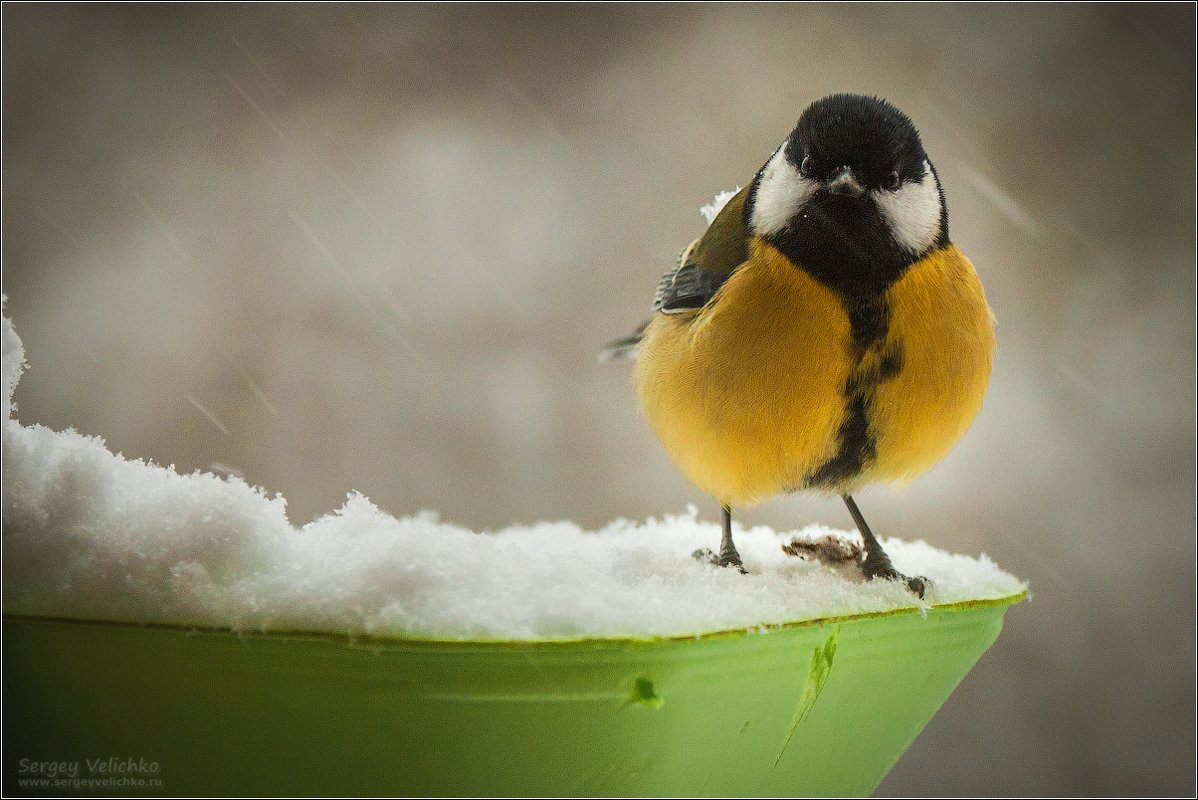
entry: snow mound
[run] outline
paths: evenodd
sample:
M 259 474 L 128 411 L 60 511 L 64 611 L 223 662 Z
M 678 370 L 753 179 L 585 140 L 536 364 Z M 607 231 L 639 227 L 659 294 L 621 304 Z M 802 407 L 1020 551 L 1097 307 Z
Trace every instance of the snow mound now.
M 704 216 L 709 226 L 731 198 L 735 196 L 741 189 L 738 185 L 734 190 L 728 191 L 722 191 L 716 194 L 711 204 L 704 205 L 700 209 L 700 213 Z
M 917 602 L 902 584 L 863 580 L 855 564 L 835 567 L 786 555 L 780 547 L 795 537 L 815 539 L 834 532 L 817 527 L 783 535 L 761 526 L 736 533 L 749 576 L 700 564 L 689 556 L 694 549 L 719 543 L 718 526 L 698 521 L 695 511 L 640 523 L 618 520 L 593 533 L 565 521 L 480 533 L 442 522 L 428 511 L 398 520 L 379 510 L 364 496 L 352 492 L 342 508 L 297 530 L 287 519 L 285 500 L 235 478 L 200 472 L 187 474 L 110 452 L 101 439 L 13 420 L 11 397 L 24 366 L 24 349 L 5 311 L 3 319 L 3 373 L 6 415 L 3 432 L 3 598 L 5 613 L 261 631 L 305 631 L 450 639 L 555 639 L 678 636 L 909 607 Z M 939 604 L 1007 597 L 1025 590 L 1024 585 L 986 559 L 953 555 L 924 544 L 891 540 L 884 543 L 899 570 L 931 578 L 927 604 Z

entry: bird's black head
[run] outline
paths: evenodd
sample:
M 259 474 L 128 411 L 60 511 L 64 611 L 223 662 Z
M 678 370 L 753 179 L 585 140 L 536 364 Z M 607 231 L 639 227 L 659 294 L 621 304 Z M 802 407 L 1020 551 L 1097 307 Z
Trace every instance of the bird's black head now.
M 785 144 L 786 158 L 815 180 L 831 181 L 842 167 L 850 167 L 863 187 L 875 189 L 897 189 L 902 180 L 917 179 L 923 175 L 926 156 L 918 133 L 910 119 L 899 110 L 884 100 L 849 94 L 836 94 L 814 102 L 801 116 L 795 129 Z
M 927 252 L 948 242 L 947 217 L 939 182 L 913 123 L 905 114 L 884 100 L 860 95 L 835 94 L 815 102 L 803 112 L 795 128 L 755 178 L 745 212 L 748 226 L 817 278 L 852 298 L 884 291 L 913 262 Z

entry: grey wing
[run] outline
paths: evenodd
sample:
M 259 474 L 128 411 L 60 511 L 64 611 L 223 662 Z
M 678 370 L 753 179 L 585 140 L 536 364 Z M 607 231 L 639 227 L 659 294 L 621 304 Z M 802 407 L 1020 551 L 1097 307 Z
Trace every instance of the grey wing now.
M 696 240 L 680 254 L 675 266 L 663 276 L 657 287 L 652 307 L 652 311 L 667 314 L 676 314 L 700 309 L 711 299 L 728 276 L 700 267 L 688 258 L 700 240 Z M 630 336 L 611 342 L 600 351 L 597 357 L 600 362 L 616 359 L 635 357 L 639 351 L 644 332 L 651 320 L 646 320 Z
M 712 299 L 723 284 L 748 258 L 748 241 L 749 233 L 744 220 L 744 209 L 750 186 L 746 186 L 727 202 L 703 235 L 682 252 L 674 268 L 661 279 L 654 299 L 653 310 L 661 313 L 674 314 L 700 309 Z
M 656 290 L 652 307 L 652 311 L 670 314 L 674 314 L 701 309 L 711 298 L 728 277 L 713 270 L 700 267 L 690 256 L 701 240 L 697 240 L 681 252 L 674 267 L 663 276 Z
M 674 267 L 663 276 L 656 289 L 652 309 L 655 313 L 678 314 L 703 308 L 717 293 L 720 288 L 748 257 L 748 232 L 744 222 L 743 210 L 750 187 L 745 187 L 729 200 L 703 235 L 682 251 Z M 639 327 L 632 335 L 611 343 L 599 355 L 600 360 L 634 356 L 639 349 L 648 321 Z
M 637 327 L 635 331 L 630 335 L 621 339 L 611 342 L 598 353 L 597 360 L 603 362 L 615 359 L 630 358 L 635 357 L 640 348 L 644 332 L 651 321 L 647 320 Z

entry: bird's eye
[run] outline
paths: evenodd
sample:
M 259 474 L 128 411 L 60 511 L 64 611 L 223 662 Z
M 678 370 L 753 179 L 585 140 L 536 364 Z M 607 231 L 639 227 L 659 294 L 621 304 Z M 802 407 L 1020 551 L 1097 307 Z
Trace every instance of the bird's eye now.
M 888 177 L 887 188 L 893 191 L 897 190 L 900 186 L 901 182 L 898 170 L 892 171 Z
M 810 156 L 805 156 L 802 161 L 799 167 L 800 175 L 805 178 L 809 177 L 812 167 L 812 161 Z

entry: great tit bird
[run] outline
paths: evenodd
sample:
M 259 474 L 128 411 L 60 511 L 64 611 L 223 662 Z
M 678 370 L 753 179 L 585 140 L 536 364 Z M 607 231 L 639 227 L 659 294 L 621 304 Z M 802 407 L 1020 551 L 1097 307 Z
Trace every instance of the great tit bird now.
M 780 493 L 811 489 L 841 495 L 864 541 L 863 575 L 904 582 L 922 598 L 925 580 L 899 574 L 869 528 L 851 494 L 869 483 L 907 483 L 939 461 L 965 432 L 981 407 L 994 352 L 992 316 L 974 266 L 950 240 L 943 189 L 912 120 L 884 99 L 837 93 L 814 102 L 748 185 L 726 203 L 703 236 L 687 247 L 659 285 L 651 308 L 657 313 L 631 336 L 610 345 L 608 353 L 636 356 L 635 379 L 643 410 L 672 460 L 694 484 L 717 499 L 724 513 L 720 554 L 700 551 L 709 561 L 745 572 L 731 533 L 732 507 L 751 506 Z

